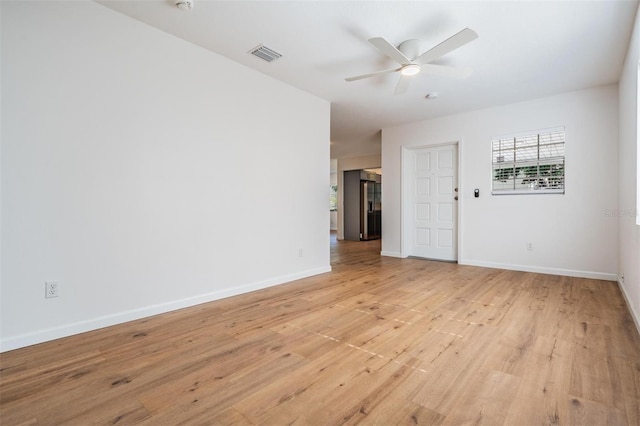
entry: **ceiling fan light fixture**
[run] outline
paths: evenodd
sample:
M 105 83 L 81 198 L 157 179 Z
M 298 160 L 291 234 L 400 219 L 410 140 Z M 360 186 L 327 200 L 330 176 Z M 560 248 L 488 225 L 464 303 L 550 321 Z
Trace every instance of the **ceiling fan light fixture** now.
M 411 76 L 415 75 L 419 73 L 421 69 L 420 65 L 416 64 L 410 64 L 403 66 L 400 72 L 404 76 Z

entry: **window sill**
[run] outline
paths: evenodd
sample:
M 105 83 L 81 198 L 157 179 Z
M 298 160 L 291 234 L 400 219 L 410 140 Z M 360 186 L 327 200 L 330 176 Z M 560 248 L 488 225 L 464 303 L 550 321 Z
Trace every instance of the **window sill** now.
M 564 194 L 566 190 L 562 189 L 545 189 L 543 190 L 504 190 L 500 191 L 500 190 L 491 192 L 492 195 L 525 195 L 548 194 Z

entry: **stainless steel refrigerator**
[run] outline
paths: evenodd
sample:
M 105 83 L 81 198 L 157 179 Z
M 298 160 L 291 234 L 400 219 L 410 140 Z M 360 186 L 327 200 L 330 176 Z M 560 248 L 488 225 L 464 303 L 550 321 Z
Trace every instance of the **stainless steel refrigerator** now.
M 360 235 L 360 240 L 369 240 L 381 238 L 381 184 L 374 181 L 361 181 L 361 190 Z

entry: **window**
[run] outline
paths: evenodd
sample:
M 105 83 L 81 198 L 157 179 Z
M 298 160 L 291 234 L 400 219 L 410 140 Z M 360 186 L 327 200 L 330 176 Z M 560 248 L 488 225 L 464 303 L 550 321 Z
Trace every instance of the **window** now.
M 563 129 L 550 129 L 518 136 L 494 138 L 492 142 L 492 195 L 513 194 L 558 193 L 563 194 L 565 186 L 565 133 Z
M 337 185 L 330 185 L 329 190 L 329 203 L 330 211 L 334 211 L 337 210 Z
M 640 117 L 640 95 L 640 60 L 638 63 L 638 72 L 636 82 L 637 89 L 636 100 L 636 151 L 637 155 L 636 164 L 636 192 L 637 190 L 636 199 L 636 224 L 640 226 Z

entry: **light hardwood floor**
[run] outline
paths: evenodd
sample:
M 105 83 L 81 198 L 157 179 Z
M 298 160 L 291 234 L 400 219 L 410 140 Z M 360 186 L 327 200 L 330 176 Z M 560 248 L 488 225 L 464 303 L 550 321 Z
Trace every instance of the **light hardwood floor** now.
M 332 272 L 292 283 L 6 353 L 0 355 L 0 422 L 3 426 L 27 424 L 134 424 L 155 425 L 200 424 L 333 425 L 338 424 L 503 425 L 640 425 L 640 339 L 616 284 L 611 282 L 480 268 L 421 260 L 379 257 L 380 242 L 332 241 Z

